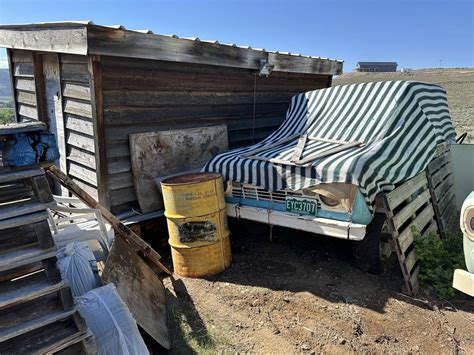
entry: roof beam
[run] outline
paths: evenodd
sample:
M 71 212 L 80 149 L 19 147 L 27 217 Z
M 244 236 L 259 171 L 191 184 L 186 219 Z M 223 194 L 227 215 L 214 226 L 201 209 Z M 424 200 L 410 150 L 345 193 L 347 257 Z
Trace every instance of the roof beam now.
M 83 24 L 75 27 L 69 26 L 47 28 L 26 26 L 17 28 L 15 27 L 10 28 L 7 26 L 0 28 L 0 47 L 15 49 L 19 49 L 39 51 L 78 54 L 83 55 L 87 54 L 87 29 Z

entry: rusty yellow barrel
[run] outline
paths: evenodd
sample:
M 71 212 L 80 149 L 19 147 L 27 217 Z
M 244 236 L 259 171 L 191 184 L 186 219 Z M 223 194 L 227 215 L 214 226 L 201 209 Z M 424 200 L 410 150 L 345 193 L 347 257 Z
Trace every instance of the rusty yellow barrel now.
M 174 270 L 178 275 L 189 277 L 200 277 L 207 276 L 221 272 L 229 266 L 231 261 L 230 234 L 228 229 L 222 177 L 218 174 L 212 173 L 197 173 L 167 178 L 161 184 L 169 235 L 169 243 L 171 247 Z

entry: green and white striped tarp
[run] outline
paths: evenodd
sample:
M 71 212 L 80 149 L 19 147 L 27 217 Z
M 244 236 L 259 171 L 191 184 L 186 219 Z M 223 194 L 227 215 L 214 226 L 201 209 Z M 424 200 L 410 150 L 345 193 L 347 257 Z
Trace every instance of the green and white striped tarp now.
M 224 180 L 250 184 L 272 191 L 285 189 L 298 190 L 319 184 L 341 182 L 357 185 L 371 210 L 377 193 L 394 189 L 395 184 L 407 180 L 423 170 L 435 155 L 437 143 L 454 141 L 455 135 L 448 108 L 446 93 L 440 86 L 414 81 L 388 81 L 340 86 L 303 93 L 293 97 L 285 120 L 278 130 L 263 141 L 252 146 L 237 149 L 218 155 L 208 162 L 203 170 L 222 173 Z M 306 167 L 290 162 L 298 142 L 298 135 L 306 135 L 320 140 L 307 140 L 300 158 L 302 160 L 341 145 L 329 141 L 363 142 L 362 146 L 354 147 L 313 160 Z M 246 153 L 257 158 L 245 157 Z M 266 149 L 259 148 L 274 145 Z

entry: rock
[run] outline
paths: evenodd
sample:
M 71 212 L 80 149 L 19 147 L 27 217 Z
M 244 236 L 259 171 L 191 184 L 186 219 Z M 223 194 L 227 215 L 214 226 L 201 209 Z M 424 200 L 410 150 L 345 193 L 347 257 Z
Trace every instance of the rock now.
M 273 334 L 278 335 L 276 334 L 280 334 L 280 331 L 278 329 L 274 329 Z
M 257 306 L 260 300 L 258 298 L 254 300 L 253 300 L 251 304 L 253 307 Z
M 301 346 L 301 349 L 304 351 L 309 351 L 311 348 L 309 344 L 305 343 L 304 342 Z
M 288 303 L 290 302 L 290 298 L 288 296 L 284 296 L 283 298 L 283 302 L 284 301 Z

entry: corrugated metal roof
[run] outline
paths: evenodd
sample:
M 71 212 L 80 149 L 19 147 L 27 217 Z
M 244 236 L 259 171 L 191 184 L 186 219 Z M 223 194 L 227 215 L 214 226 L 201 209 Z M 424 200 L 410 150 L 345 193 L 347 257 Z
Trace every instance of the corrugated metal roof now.
M 20 24 L 0 25 L 0 28 L 12 28 L 29 26 L 36 27 L 76 26 L 78 25 L 87 26 L 87 25 L 103 27 L 128 31 L 140 33 L 171 37 L 173 38 L 192 41 L 210 43 L 219 46 L 228 46 L 251 50 L 259 51 L 267 53 L 271 53 L 287 55 L 298 57 L 308 58 L 322 60 L 334 61 L 342 63 L 344 62 L 343 60 L 333 59 L 318 56 L 306 55 L 282 51 L 267 50 L 264 48 L 256 48 L 246 45 L 238 45 L 234 43 L 221 43 L 216 40 L 205 40 L 198 37 L 180 37 L 175 34 L 156 34 L 150 29 L 141 30 L 129 29 L 122 25 L 99 25 L 89 20 L 83 21 L 68 21 L 46 22 L 36 23 Z M 359 62 L 362 63 L 369 63 L 367 62 Z

